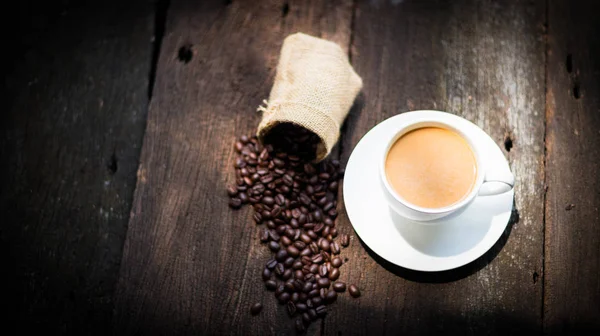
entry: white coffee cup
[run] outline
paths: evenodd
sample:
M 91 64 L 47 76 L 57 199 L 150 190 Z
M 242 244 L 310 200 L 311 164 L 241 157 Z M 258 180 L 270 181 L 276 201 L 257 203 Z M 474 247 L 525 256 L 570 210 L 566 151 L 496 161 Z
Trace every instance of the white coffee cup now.
M 427 224 L 437 224 L 432 221 L 449 215 L 463 209 L 468 205 L 478 196 L 487 196 L 500 194 L 510 191 L 514 185 L 514 176 L 507 167 L 488 167 L 482 163 L 480 149 L 473 141 L 472 130 L 459 120 L 436 118 L 416 119 L 406 124 L 394 133 L 384 145 L 386 146 L 380 161 L 380 174 L 385 195 L 390 207 L 399 214 L 404 217 Z M 410 131 L 424 127 L 437 127 L 447 129 L 455 132 L 464 138 L 469 145 L 475 157 L 477 168 L 477 174 L 475 184 L 469 194 L 464 197 L 458 202 L 446 207 L 438 208 L 425 208 L 410 203 L 403 199 L 390 185 L 385 169 L 385 165 L 389 150 L 398 139 Z

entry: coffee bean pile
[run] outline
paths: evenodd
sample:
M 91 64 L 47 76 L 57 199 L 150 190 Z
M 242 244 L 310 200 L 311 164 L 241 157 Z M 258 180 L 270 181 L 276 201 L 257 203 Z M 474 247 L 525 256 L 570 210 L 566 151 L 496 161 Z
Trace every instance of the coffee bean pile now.
M 286 306 L 290 317 L 295 318 L 295 326 L 298 332 L 302 332 L 315 320 L 326 315 L 327 305 L 336 301 L 338 294 L 348 291 L 352 297 L 360 297 L 360 290 L 354 285 L 350 285 L 338 280 L 343 260 L 339 255 L 342 248 L 350 244 L 349 236 L 339 232 L 335 225 L 338 187 L 344 171 L 337 160 L 312 164 L 318 139 L 313 133 L 291 126 L 284 125 L 271 132 L 263 147 L 255 137 L 242 136 L 235 144 L 235 150 L 239 155 L 235 161 L 236 175 L 236 184 L 227 188 L 230 208 L 238 209 L 245 204 L 251 204 L 254 209 L 253 219 L 258 226 L 264 224 L 259 233 L 259 240 L 268 247 L 273 254 L 262 271 L 262 279 L 267 290 L 273 291 L 279 303 Z M 251 314 L 258 314 L 263 306 L 257 303 L 251 307 Z

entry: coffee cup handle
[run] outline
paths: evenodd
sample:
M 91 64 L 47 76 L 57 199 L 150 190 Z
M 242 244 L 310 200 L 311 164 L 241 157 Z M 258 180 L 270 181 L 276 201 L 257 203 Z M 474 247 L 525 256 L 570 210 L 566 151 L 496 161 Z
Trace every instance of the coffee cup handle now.
M 501 194 L 509 191 L 513 189 L 514 183 L 514 175 L 507 169 L 492 170 L 486 172 L 483 183 L 480 188 L 478 195 L 483 196 L 488 196 Z

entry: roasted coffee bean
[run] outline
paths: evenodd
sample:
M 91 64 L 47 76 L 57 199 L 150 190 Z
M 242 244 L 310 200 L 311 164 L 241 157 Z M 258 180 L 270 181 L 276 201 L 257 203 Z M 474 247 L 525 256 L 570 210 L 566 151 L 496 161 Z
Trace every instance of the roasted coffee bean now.
M 338 182 L 336 181 L 334 181 L 330 183 L 328 187 L 329 191 L 334 192 L 336 192 L 338 189 Z
M 305 275 L 309 273 L 311 273 L 311 271 L 310 266 L 312 265 L 304 265 L 302 269 L 302 271 Z
M 278 263 L 275 268 L 274 271 L 277 276 L 282 276 L 285 270 L 284 264 Z
M 333 290 L 329 290 L 331 291 L 328 291 L 325 297 L 325 301 L 329 304 L 330 304 L 336 301 L 337 297 L 337 292 Z
M 319 266 L 319 270 L 318 274 L 322 277 L 326 277 L 328 273 L 328 271 L 326 265 L 321 265 Z
M 320 198 L 317 202 L 318 205 L 323 206 L 328 202 L 328 199 L 324 196 Z M 319 193 L 315 194 L 315 197 L 317 194 Z
M 329 210 L 333 208 L 334 206 L 333 202 L 329 202 L 323 207 L 323 211 L 327 212 Z
M 315 224 L 313 223 L 307 223 L 303 225 L 304 230 L 313 230 L 315 226 Z
M 283 280 L 288 280 L 292 277 L 293 273 L 291 269 L 286 269 L 283 274 L 282 276 Z
M 311 203 L 311 201 L 310 197 L 303 193 L 302 192 L 299 196 L 299 199 L 301 203 L 307 206 Z
M 310 265 L 309 269 L 310 273 L 317 274 L 318 272 L 318 267 L 320 267 L 316 264 L 311 264 L 313 265 Z
M 311 239 L 312 240 L 316 240 L 318 239 L 318 235 L 312 230 L 308 230 L 306 233 Z
M 331 264 L 333 267 L 337 268 L 341 267 L 342 263 L 342 259 L 338 257 L 332 259 Z
M 263 281 L 266 281 L 270 279 L 272 274 L 271 270 L 267 269 L 269 268 L 264 268 L 263 270 L 262 277 Z
M 257 315 L 261 312 L 263 307 L 261 303 L 256 303 L 251 306 L 250 311 L 252 315 Z
M 306 282 L 303 287 L 302 290 L 302 292 L 306 293 L 310 293 L 312 290 L 312 284 L 308 282 Z
M 336 209 L 334 208 L 330 209 L 327 213 L 332 219 L 335 219 L 336 218 L 338 214 Z
M 301 234 L 301 230 L 297 229 L 295 231 L 294 237 L 292 239 L 296 241 L 299 240 Z
M 248 186 L 253 186 L 254 182 L 250 177 L 246 176 L 247 177 L 243 177 L 244 183 Z
M 290 299 L 290 294 L 286 292 L 282 292 L 277 298 L 280 304 L 286 304 Z
M 241 207 L 242 203 L 242 201 L 238 198 L 234 198 L 236 197 L 229 199 L 229 206 L 234 209 L 239 209 Z
M 311 257 L 311 261 L 315 264 L 321 264 L 323 261 L 323 256 L 321 254 L 317 254 Z
M 331 259 L 331 255 L 327 252 L 325 251 L 321 251 L 321 255 L 322 255 L 325 262 L 329 262 Z
M 275 259 L 271 259 L 269 260 L 268 260 L 266 264 L 266 268 L 270 269 L 268 270 L 273 270 L 277 265 L 278 264 L 276 260 Z
M 284 284 L 285 290 L 291 293 L 292 292 L 294 292 L 295 288 L 294 283 L 292 279 L 288 279 Z
M 308 326 L 311 322 L 312 320 L 308 312 L 310 309 L 309 310 L 303 313 L 302 316 L 302 321 Z
M 337 280 L 339 278 L 340 274 L 339 269 L 337 268 L 332 268 L 329 273 L 329 276 L 328 276 L 330 280 Z
M 316 297 L 311 299 L 312 304 L 314 307 L 318 307 L 319 306 L 323 303 L 323 299 L 319 296 Z
M 288 236 L 283 236 L 280 241 L 284 246 L 288 246 L 288 245 L 292 244 L 292 240 L 287 237 Z
M 227 192 L 230 197 L 235 197 L 233 196 L 237 195 L 238 191 L 236 187 L 231 185 L 227 187 Z
M 280 248 L 280 244 L 275 241 L 270 241 L 268 246 L 271 250 L 271 251 L 275 252 L 279 250 Z
M 360 297 L 361 293 L 359 289 L 356 285 L 351 285 L 348 287 L 348 291 L 352 297 L 356 298 Z
M 293 238 L 295 234 L 295 230 L 290 227 L 291 228 L 286 229 L 286 232 L 285 230 L 284 235 L 291 239 L 293 239 Z
M 287 229 L 287 225 L 280 225 L 278 226 L 277 227 L 275 231 L 280 235 L 283 235 L 286 229 Z
M 293 217 L 290 221 L 290 224 L 291 228 L 296 229 L 298 229 L 300 226 L 298 220 L 294 218 Z
M 319 306 L 318 305 L 315 309 L 317 316 L 322 317 L 324 317 L 327 313 L 327 309 L 324 304 Z
M 271 212 L 267 210 L 263 210 L 261 214 L 264 221 L 265 219 L 267 220 L 271 218 Z
M 269 241 L 269 233 L 267 229 L 262 229 L 260 232 L 259 237 L 260 241 L 264 243 L 268 241 Z
M 296 310 L 299 312 L 304 312 L 308 309 L 307 308 L 306 304 L 302 303 L 297 303 L 296 306 Z
M 291 245 L 290 244 L 287 248 L 287 254 L 288 254 L 293 257 L 297 257 L 300 253 L 300 252 L 295 246 Z
M 315 297 L 311 299 L 307 299 L 306 304 L 308 309 L 315 307 L 314 302 L 315 298 L 316 299 L 322 300 L 321 299 L 318 295 L 316 296 Z
M 298 223 L 301 225 L 305 225 L 303 224 L 307 223 L 307 218 L 306 214 L 303 213 L 302 212 L 298 218 Z M 303 227 L 306 228 L 306 226 Z
M 319 290 L 315 289 L 308 292 L 308 297 L 311 298 L 318 296 L 319 296 Z
M 301 269 L 303 265 L 301 260 L 295 260 L 292 266 L 293 269 L 295 270 L 299 270 Z
M 313 230 L 315 233 L 319 233 L 324 229 L 325 225 L 322 223 L 318 223 L 320 224 L 316 224 Z
M 312 240 L 311 237 L 307 236 L 309 235 L 305 233 L 302 233 L 300 236 L 300 240 L 306 244 L 310 244 Z
M 323 237 L 327 237 L 330 233 L 331 227 L 329 226 L 325 226 L 325 228 L 321 232 L 321 236 Z
M 281 194 L 277 194 L 274 199 L 276 204 L 280 206 L 283 206 L 285 203 L 285 196 L 284 196 Z
M 333 236 L 330 234 L 325 237 L 330 243 L 333 242 Z
M 275 290 L 275 296 L 277 297 L 284 292 L 285 292 L 285 285 L 283 283 L 279 283 L 277 286 L 277 288 Z
M 346 289 L 346 284 L 343 282 L 335 282 L 333 285 L 333 289 L 337 292 L 344 292 Z
M 300 256 L 308 256 L 312 255 L 312 252 L 308 247 L 304 249 L 300 252 Z
M 321 238 L 318 243 L 319 246 L 321 250 L 328 251 L 329 251 L 330 247 L 330 242 L 325 239 Z
M 311 242 L 308 247 L 313 255 L 319 253 L 319 248 L 316 242 Z
M 276 290 L 277 286 L 277 283 L 273 280 L 267 280 L 265 283 L 266 288 L 271 291 L 272 291 Z
M 303 241 L 296 241 L 292 244 L 299 250 L 305 249 L 306 245 Z
M 324 288 L 320 288 L 319 293 L 319 297 L 324 300 L 326 300 L 326 296 L 328 292 L 328 289 Z
M 276 230 L 271 229 L 270 231 L 269 229 L 269 235 L 272 241 L 276 242 L 279 241 L 280 237 Z
M 336 255 L 340 253 L 340 247 L 338 243 L 339 242 L 333 241 L 330 245 L 331 253 Z
M 291 317 L 293 317 L 295 314 L 297 310 L 296 304 L 294 304 L 294 301 L 292 297 L 292 299 L 289 303 L 288 301 L 287 307 L 288 315 Z M 296 302 L 297 300 L 297 293 L 293 293 L 296 294 Z M 292 295 L 293 297 L 293 294 Z
M 312 321 L 316 320 L 318 317 L 318 316 L 315 309 L 310 309 L 309 308 L 308 313 Z
M 295 260 L 293 257 L 288 257 L 283 263 L 285 268 L 289 268 L 291 269 Z
M 329 218 L 325 217 L 327 218 L 324 218 L 323 223 L 327 226 L 333 226 L 334 224 L 333 220 Z
M 306 274 L 305 275 L 304 280 L 307 282 L 313 282 L 315 278 L 314 279 L 314 274 L 312 273 L 308 273 Z
M 330 284 L 330 280 L 326 278 L 321 278 L 317 280 L 317 284 L 319 288 L 329 288 Z
M 271 211 L 271 216 L 272 218 L 276 218 L 280 216 L 282 212 L 282 210 L 280 206 L 278 205 L 274 205 L 272 210 Z
M 312 264 L 312 260 L 311 257 L 307 256 L 302 256 L 301 259 L 302 264 L 304 265 L 308 265 Z
M 294 277 L 297 279 L 302 280 L 304 279 L 304 273 L 300 270 L 296 270 L 294 273 Z
M 290 175 L 286 174 L 282 177 L 282 182 L 288 187 L 292 187 L 294 183 L 294 181 L 292 177 Z
M 295 328 L 298 333 L 301 334 L 305 332 L 305 327 L 302 319 L 299 318 L 295 320 L 294 325 L 295 323 Z
M 285 249 L 282 249 L 278 250 L 275 257 L 277 261 L 282 262 L 286 260 L 288 256 L 288 254 L 286 250 Z
M 260 224 L 262 221 L 262 215 L 260 213 L 256 212 L 253 214 L 253 218 L 256 223 L 256 224 Z

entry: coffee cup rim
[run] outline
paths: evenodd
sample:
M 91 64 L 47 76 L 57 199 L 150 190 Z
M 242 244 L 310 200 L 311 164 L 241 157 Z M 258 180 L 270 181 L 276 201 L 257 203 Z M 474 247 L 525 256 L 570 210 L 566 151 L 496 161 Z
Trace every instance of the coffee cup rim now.
M 386 147 L 384 153 L 383 158 L 380 163 L 380 175 L 385 188 L 395 201 L 414 211 L 429 215 L 434 214 L 451 213 L 461 208 L 471 202 L 477 195 L 484 179 L 484 170 L 480 154 L 476 146 L 473 142 L 461 129 L 458 125 L 446 121 L 442 121 L 434 118 L 423 118 L 411 122 L 404 125 L 392 135 L 386 143 Z M 475 158 L 477 169 L 477 173 L 475 182 L 470 192 L 459 201 L 447 206 L 439 208 L 427 208 L 416 205 L 409 202 L 402 197 L 393 189 L 388 180 L 385 168 L 385 164 L 390 150 L 393 144 L 401 137 L 411 131 L 425 127 L 438 127 L 451 130 L 457 133 L 466 141 L 473 153 Z

